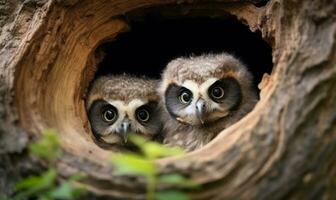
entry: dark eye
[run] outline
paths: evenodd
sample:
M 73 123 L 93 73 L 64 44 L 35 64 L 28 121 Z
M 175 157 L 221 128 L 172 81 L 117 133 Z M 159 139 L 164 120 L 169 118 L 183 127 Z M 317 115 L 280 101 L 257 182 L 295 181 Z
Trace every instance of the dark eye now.
M 192 99 L 192 95 L 190 91 L 186 90 L 182 90 L 180 93 L 179 98 L 180 102 L 184 104 L 188 104 L 190 103 Z
M 211 90 L 210 94 L 212 98 L 216 99 L 220 99 L 224 97 L 224 89 L 222 87 L 216 86 L 218 87 L 213 87 Z
M 147 122 L 149 120 L 150 116 L 149 112 L 145 109 L 139 109 L 141 110 L 137 111 L 137 117 L 139 121 L 143 122 Z
M 103 110 L 102 115 L 102 119 L 106 122 L 111 122 L 115 120 L 117 116 L 117 111 L 115 109 L 111 108 L 107 108 Z

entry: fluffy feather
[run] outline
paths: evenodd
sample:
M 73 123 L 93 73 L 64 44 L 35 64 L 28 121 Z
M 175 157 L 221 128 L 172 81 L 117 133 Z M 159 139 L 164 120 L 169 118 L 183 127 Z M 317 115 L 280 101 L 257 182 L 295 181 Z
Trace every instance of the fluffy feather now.
M 179 146 L 189 151 L 200 148 L 210 141 L 222 130 L 235 123 L 252 110 L 258 99 L 257 93 L 252 85 L 252 76 L 244 65 L 236 58 L 226 53 L 220 54 L 211 54 L 193 57 L 183 58 L 178 58 L 170 62 L 163 72 L 161 81 L 158 89 L 161 99 L 162 116 L 164 122 L 164 143 L 171 146 Z M 192 94 L 192 100 L 187 104 L 181 103 L 180 97 L 184 90 Z M 224 92 L 221 98 L 215 100 L 212 93 L 213 88 L 217 88 L 218 93 L 218 87 L 222 88 Z M 199 119 L 197 112 L 200 102 L 204 102 L 204 106 L 205 112 L 203 120 Z
M 149 140 L 156 139 L 160 134 L 162 126 L 159 115 L 160 115 L 158 104 L 159 104 L 159 98 L 156 90 L 158 81 L 146 78 L 147 77 L 137 77 L 124 74 L 125 75 L 111 75 L 101 77 L 94 81 L 91 88 L 86 102 L 86 106 L 91 127 L 94 138 L 97 144 L 105 148 L 111 148 L 115 150 L 122 149 L 130 147 L 127 141 L 127 136 L 133 133 L 141 135 Z M 142 113 L 143 121 L 139 116 L 141 111 Z M 148 114 L 148 119 L 145 118 Z

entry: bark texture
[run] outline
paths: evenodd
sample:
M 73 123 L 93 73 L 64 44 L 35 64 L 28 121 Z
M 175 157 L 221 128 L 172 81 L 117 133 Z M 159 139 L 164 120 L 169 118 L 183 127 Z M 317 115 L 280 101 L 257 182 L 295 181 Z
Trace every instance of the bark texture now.
M 209 16 L 220 16 L 233 15 L 249 26 L 252 31 L 261 31 L 263 37 L 272 46 L 274 67 L 271 75 L 265 75 L 261 85 L 261 98 L 254 110 L 239 122 L 223 132 L 205 147 L 180 158 L 168 158 L 157 161 L 161 173 L 176 172 L 183 173 L 203 186 L 200 190 L 188 191 L 192 199 L 336 199 L 336 91 L 336 2 L 332 0 L 295 1 L 289 0 L 271 0 L 267 1 L 249 0 L 186 1 L 176 0 L 108 0 L 104 1 L 76 0 L 0 0 L 0 160 L 0 191 L 7 193 L 12 184 L 30 165 L 15 160 L 26 160 L 23 151 L 29 137 L 37 136 L 44 128 L 52 127 L 58 129 L 62 142 L 62 147 L 67 153 L 59 162 L 59 170 L 66 176 L 81 170 L 89 175 L 84 184 L 97 195 L 120 199 L 144 199 L 144 184 L 142 178 L 122 177 L 114 177 L 108 163 L 108 158 L 112 153 L 99 148 L 92 139 L 85 111 L 84 101 L 87 87 L 96 70 L 97 57 L 94 49 L 105 41 L 114 39 L 118 34 L 130 28 L 125 16 L 157 7 L 162 10 L 162 17 Z

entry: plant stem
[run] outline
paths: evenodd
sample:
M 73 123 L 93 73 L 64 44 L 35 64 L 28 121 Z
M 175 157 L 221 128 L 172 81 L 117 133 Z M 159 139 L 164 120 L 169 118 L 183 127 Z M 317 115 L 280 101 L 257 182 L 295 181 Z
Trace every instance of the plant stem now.
M 154 200 L 156 187 L 156 178 L 155 174 L 152 175 L 147 177 L 147 198 L 145 199 L 150 200 Z

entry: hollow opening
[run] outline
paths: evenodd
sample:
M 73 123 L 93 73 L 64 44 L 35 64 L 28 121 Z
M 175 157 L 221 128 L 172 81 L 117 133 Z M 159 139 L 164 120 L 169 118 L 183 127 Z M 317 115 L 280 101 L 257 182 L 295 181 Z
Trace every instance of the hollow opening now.
M 74 11 L 61 12 L 57 9 L 47 13 L 45 19 L 50 21 L 57 20 L 59 15 L 63 16 L 60 24 L 56 23 L 43 23 L 37 34 L 28 39 L 34 42 L 26 47 L 25 54 L 20 58 L 15 75 L 15 100 L 21 125 L 26 130 L 34 136 L 39 134 L 46 128 L 54 128 L 58 131 L 63 149 L 85 163 L 94 163 L 100 166 L 109 166 L 109 156 L 114 153 L 99 147 L 93 142 L 85 106 L 86 95 L 90 83 L 94 78 L 107 73 L 121 73 L 142 74 L 152 77 L 159 77 L 162 70 L 170 60 L 180 56 L 188 56 L 192 54 L 227 51 L 236 55 L 246 64 L 255 76 L 255 85 L 260 82 L 263 73 L 270 73 L 272 69 L 272 56 L 271 49 L 262 38 L 260 33 L 252 33 L 244 23 L 248 23 L 253 30 L 258 26 L 262 10 L 248 4 L 219 2 L 215 4 L 199 3 L 201 4 L 179 4 L 174 6 L 182 11 L 178 12 L 160 1 L 156 3 L 149 3 L 147 8 L 143 11 L 144 5 L 132 2 L 129 6 L 121 7 L 113 1 L 104 1 L 93 6 L 89 3 L 80 6 Z M 232 135 L 249 134 L 253 130 L 254 124 L 242 122 L 228 131 Z M 106 55 L 97 68 L 94 56 L 95 49 L 105 51 Z M 162 12 L 157 7 L 166 7 L 167 14 L 158 16 L 148 12 L 148 8 Z M 228 148 L 235 147 L 235 140 L 225 138 L 226 148 L 220 148 L 221 152 L 225 152 Z M 214 140 L 208 147 L 216 149 L 223 144 L 222 140 Z M 187 155 L 197 160 L 200 154 L 208 157 L 207 147 L 204 152 L 199 151 L 192 155 Z M 141 9 L 140 18 L 129 14 L 136 8 Z M 267 40 L 275 41 L 274 35 L 276 31 L 268 33 Z M 252 112 L 250 117 L 255 118 L 259 116 L 260 112 Z M 266 103 L 268 98 L 262 95 L 261 100 Z M 84 169 L 87 165 L 78 164 L 78 168 Z M 163 163 L 174 164 L 174 159 Z M 237 15 L 238 20 L 227 14 Z M 266 88 L 263 92 L 270 94 Z M 113 41 L 105 42 L 112 37 Z M 248 125 L 252 128 L 244 129 Z M 130 31 L 124 32 L 130 27 Z
M 107 74 L 121 74 L 125 73 L 140 76 L 144 75 L 151 78 L 159 79 L 162 72 L 168 62 L 178 57 L 214 53 L 214 54 L 224 52 L 230 53 L 242 61 L 253 75 L 254 86 L 258 91 L 258 86 L 265 72 L 270 74 L 272 70 L 272 49 L 262 38 L 260 32 L 252 32 L 247 25 L 245 25 L 233 16 L 226 16 L 223 18 L 199 17 L 171 18 L 165 18 L 155 15 L 149 13 L 140 19 L 129 17 L 127 20 L 130 26 L 130 31 L 120 34 L 112 41 L 104 43 L 97 47 L 96 51 L 97 55 L 103 53 L 104 57 L 98 65 L 98 68 L 94 79 Z M 106 146 L 96 141 L 98 145 L 104 148 Z
M 216 19 L 208 17 L 176 19 L 165 19 L 154 16 L 147 16 L 145 20 L 137 21 L 130 21 L 131 30 L 118 36 L 114 41 L 104 43 L 97 48 L 97 51 L 103 51 L 105 56 L 98 66 L 98 70 L 96 74 L 96 78 L 103 75 L 110 74 L 118 74 L 125 73 L 137 75 L 145 75 L 152 78 L 160 78 L 160 74 L 170 60 L 183 56 L 198 55 L 206 53 L 214 53 L 227 52 L 234 55 L 247 65 L 254 78 L 254 84 L 256 87 L 261 80 L 264 73 L 270 74 L 272 69 L 272 49 L 262 38 L 259 32 L 254 33 L 250 31 L 249 27 L 243 24 L 234 17 L 218 18 Z

